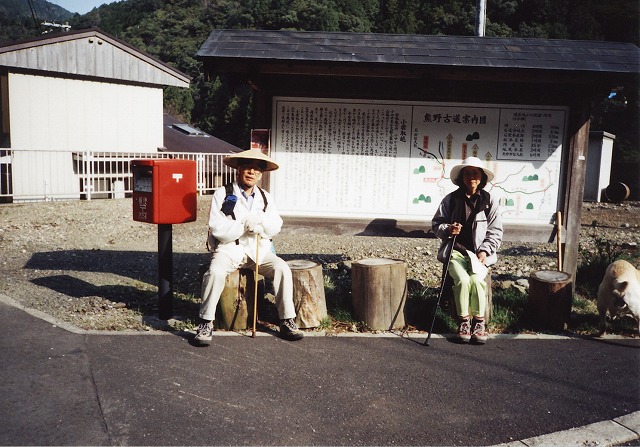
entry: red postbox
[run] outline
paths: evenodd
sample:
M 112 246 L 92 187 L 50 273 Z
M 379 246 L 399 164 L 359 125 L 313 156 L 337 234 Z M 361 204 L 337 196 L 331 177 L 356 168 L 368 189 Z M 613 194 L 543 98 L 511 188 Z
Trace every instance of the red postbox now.
M 167 159 L 144 159 L 131 161 L 133 177 L 133 220 L 143 222 L 158 224 L 175 224 L 195 221 L 197 212 L 196 171 L 196 162 L 189 160 Z
M 168 320 L 173 314 L 172 296 L 173 298 L 172 224 L 196 221 L 197 207 L 196 176 L 196 161 L 171 159 L 144 159 L 131 161 L 131 166 L 133 177 L 133 219 L 137 221 L 158 224 L 158 287 L 159 315 L 160 319 Z

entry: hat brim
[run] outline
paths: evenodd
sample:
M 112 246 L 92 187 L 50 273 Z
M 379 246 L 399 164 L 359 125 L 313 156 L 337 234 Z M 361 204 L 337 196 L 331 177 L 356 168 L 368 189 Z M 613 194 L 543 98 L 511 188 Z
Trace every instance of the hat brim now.
M 271 171 L 279 169 L 279 165 L 260 150 L 258 149 L 252 149 L 230 155 L 224 158 L 223 161 L 224 164 L 235 169 L 238 169 L 243 160 L 257 160 L 265 162 L 265 167 L 264 171 Z
M 453 183 L 458 186 L 462 186 L 457 181 L 461 170 L 466 167 L 475 167 L 483 171 L 487 177 L 487 182 L 491 182 L 494 178 L 494 174 L 489 169 L 473 164 L 461 164 L 453 167 L 450 173 L 450 178 Z

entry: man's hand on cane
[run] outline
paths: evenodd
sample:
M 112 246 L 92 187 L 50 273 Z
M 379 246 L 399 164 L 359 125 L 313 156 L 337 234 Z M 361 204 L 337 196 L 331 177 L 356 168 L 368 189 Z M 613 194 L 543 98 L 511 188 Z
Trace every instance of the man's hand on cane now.
M 262 214 L 251 214 L 243 220 L 245 231 L 253 235 L 257 235 L 263 238 L 269 239 L 264 232 L 264 228 L 262 225 Z

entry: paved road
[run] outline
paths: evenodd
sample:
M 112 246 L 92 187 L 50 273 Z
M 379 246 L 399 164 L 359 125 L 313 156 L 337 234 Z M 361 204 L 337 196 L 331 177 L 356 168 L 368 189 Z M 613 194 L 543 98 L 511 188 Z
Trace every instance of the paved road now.
M 396 336 L 376 337 L 308 337 L 292 344 L 267 333 L 254 338 L 243 336 L 216 336 L 209 348 L 192 347 L 187 334 L 135 335 L 73 333 L 16 307 L 0 302 L 0 445 L 489 445 L 509 442 L 513 445 L 610 445 L 640 438 L 640 340 L 616 339 L 541 339 L 495 338 L 485 346 L 463 346 L 444 338 L 432 338 L 429 348 L 422 345 L 424 338 L 408 339 Z M 554 438 L 534 437 L 557 432 Z

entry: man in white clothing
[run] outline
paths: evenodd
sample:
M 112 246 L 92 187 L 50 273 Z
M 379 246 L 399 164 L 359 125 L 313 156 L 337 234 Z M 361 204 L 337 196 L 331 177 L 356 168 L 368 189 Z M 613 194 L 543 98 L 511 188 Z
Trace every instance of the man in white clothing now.
M 280 232 L 283 223 L 271 195 L 257 186 L 263 172 L 278 169 L 278 164 L 256 148 L 225 157 L 224 164 L 236 169 L 236 180 L 232 185 L 232 195 L 224 186 L 214 190 L 209 219 L 209 245 L 213 253 L 210 266 L 203 278 L 202 289 L 202 299 L 199 315 L 201 320 L 194 340 L 197 344 L 207 346 L 211 343 L 216 308 L 225 284 L 226 275 L 239 268 L 248 268 L 253 270 L 257 260 L 259 274 L 272 279 L 276 297 L 276 304 L 280 319 L 280 335 L 285 339 L 293 341 L 303 339 L 303 333 L 295 324 L 296 315 L 293 300 L 293 286 L 291 272 L 286 262 L 274 254 L 271 248 L 271 239 Z M 256 242 L 258 242 L 258 258 L 256 261 Z

